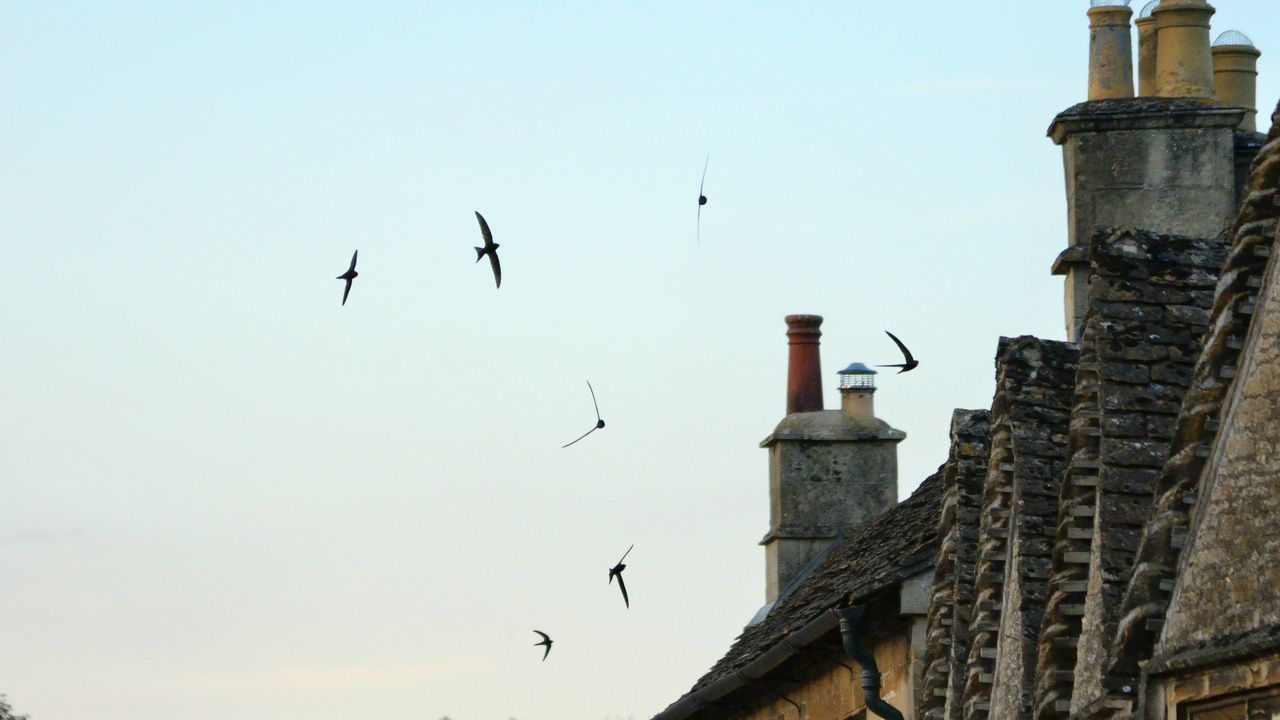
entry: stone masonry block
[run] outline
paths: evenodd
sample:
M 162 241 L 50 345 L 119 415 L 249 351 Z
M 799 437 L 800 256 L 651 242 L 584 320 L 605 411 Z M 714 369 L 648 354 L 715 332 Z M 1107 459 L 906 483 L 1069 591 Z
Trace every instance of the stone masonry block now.
M 1171 363 L 1162 363 L 1151 368 L 1151 378 L 1157 381 L 1171 383 L 1179 385 L 1186 386 L 1190 384 L 1192 378 L 1193 370 L 1192 366 L 1181 364 Z
M 1184 305 L 1176 305 L 1168 308 L 1169 322 L 1202 325 L 1207 325 L 1210 319 L 1209 311 L 1201 308 Z
M 1143 386 L 1121 385 L 1113 383 L 1102 383 L 1099 389 L 1099 403 L 1104 411 L 1129 410 L 1140 410 L 1148 412 L 1159 412 L 1176 414 L 1180 411 L 1182 395 L 1181 388 L 1173 389 L 1162 385 L 1154 384 Z
M 1177 417 L 1172 415 L 1151 414 L 1146 416 L 1148 424 L 1148 435 L 1153 438 L 1170 439 L 1174 436 L 1177 424 Z
M 1137 340 L 1122 341 L 1109 338 L 1095 344 L 1100 359 L 1146 362 L 1162 360 L 1168 357 L 1169 347 L 1162 345 L 1156 345 Z
M 1192 302 L 1192 293 L 1180 287 L 1151 284 L 1144 284 L 1141 288 L 1140 297 L 1143 302 L 1165 305 L 1180 305 Z
M 1101 529 L 1104 547 L 1132 553 L 1137 551 L 1142 535 L 1142 531 L 1134 527 L 1112 527 Z
M 1105 493 L 1117 493 L 1149 496 L 1153 493 L 1155 481 L 1161 471 L 1157 468 L 1124 468 L 1106 467 L 1101 469 L 1100 474 L 1101 487 Z
M 1121 524 L 1141 527 L 1150 515 L 1153 499 L 1148 496 L 1122 495 L 1104 495 L 1099 505 L 1099 515 L 1098 520 L 1100 524 L 1109 525 Z
M 1144 384 L 1150 381 L 1151 377 L 1148 366 L 1132 363 L 1108 362 L 1100 362 L 1098 366 L 1100 376 L 1103 380 L 1136 384 Z
M 1094 301 L 1091 306 L 1091 311 L 1099 317 L 1157 323 L 1162 322 L 1165 317 L 1165 309 L 1157 305 L 1146 305 L 1134 303 Z
M 1103 438 L 1100 443 L 1100 457 L 1106 465 L 1159 467 L 1168 455 L 1170 445 L 1167 441 L 1112 438 Z
M 1148 434 L 1148 414 L 1140 412 L 1127 413 L 1117 412 L 1108 414 L 1100 419 L 1099 425 L 1102 436 L 1112 438 L 1145 438 Z

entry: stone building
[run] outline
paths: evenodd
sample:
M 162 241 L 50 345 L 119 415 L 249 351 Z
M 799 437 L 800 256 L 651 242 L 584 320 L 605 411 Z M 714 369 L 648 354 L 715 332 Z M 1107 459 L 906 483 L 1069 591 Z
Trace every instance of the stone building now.
M 1211 7 L 1203 0 L 1152 0 L 1133 18 L 1125 0 L 1094 0 L 1089 11 L 1089 97 L 1055 117 L 1047 134 L 1063 151 L 1068 213 L 1067 247 L 1051 265 L 1064 279 L 1064 341 L 1019 336 L 996 342 L 996 390 L 990 408 L 954 411 L 946 461 L 908 498 L 898 504 L 896 446 L 905 436 L 874 416 L 872 371 L 856 364 L 841 372 L 842 409 L 822 408 L 818 316 L 789 316 L 788 413 L 769 437 L 770 520 L 766 547 L 766 603 L 721 660 L 654 720 L 866 720 L 868 713 L 890 720 L 1262 720 L 1280 716 L 1280 259 L 1280 107 L 1267 137 L 1255 132 L 1256 49 L 1237 31 L 1210 42 Z M 1137 35 L 1137 85 L 1131 61 Z

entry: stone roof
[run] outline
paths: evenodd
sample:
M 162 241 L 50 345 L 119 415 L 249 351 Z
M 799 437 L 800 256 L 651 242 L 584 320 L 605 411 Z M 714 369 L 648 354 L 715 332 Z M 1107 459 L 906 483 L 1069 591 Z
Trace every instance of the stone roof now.
M 980 517 L 985 479 L 988 473 L 990 414 L 988 410 L 957 410 L 953 412 L 950 434 L 951 444 L 943 475 L 942 510 L 939 527 L 939 548 L 934 571 L 934 581 L 926 631 L 926 649 L 922 659 L 925 673 L 916 698 L 917 716 L 931 720 L 960 720 L 963 674 L 952 669 L 966 667 L 969 649 L 968 622 L 973 599 Z
M 751 682 L 781 666 L 782 659 L 762 669 L 789 637 L 804 646 L 833 631 L 830 609 L 866 602 L 927 569 L 935 570 L 915 705 L 918 720 L 985 720 L 997 716 L 1046 720 L 1108 720 L 1143 716 L 1141 685 L 1149 675 L 1280 651 L 1280 515 L 1266 511 L 1280 494 L 1280 413 L 1274 401 L 1280 385 L 1280 127 L 1276 122 L 1250 166 L 1235 224 L 1219 238 L 1184 237 L 1131 228 L 1099 228 L 1089 241 L 1068 249 L 1055 266 L 1089 270 L 1088 309 L 1078 345 L 1027 337 L 1001 338 L 997 356 L 997 383 L 991 411 L 956 411 L 949 460 L 906 501 L 878 517 L 836 546 L 760 624 L 749 627 L 684 698 L 692 706 L 744 676 Z M 1197 99 L 1135 98 L 1082 103 L 1060 114 L 1050 131 L 1055 140 L 1101 129 L 1223 127 L 1239 121 L 1240 109 Z M 883 429 L 849 424 L 835 412 L 792 428 L 785 419 L 770 441 L 835 434 L 854 439 Z M 1236 131 L 1237 170 L 1254 156 L 1239 153 L 1262 136 Z
M 1280 584 L 1280 516 L 1273 511 L 1280 493 L 1280 389 L 1280 265 L 1275 238 L 1278 209 L 1273 201 L 1253 208 L 1267 213 L 1244 214 L 1236 237 L 1246 245 L 1251 236 L 1259 239 L 1239 286 L 1254 289 L 1254 296 L 1234 301 L 1233 324 L 1244 345 L 1227 374 L 1231 382 L 1218 414 L 1220 428 L 1212 442 L 1199 483 L 1179 573 L 1152 664 L 1248 646 L 1261 650 L 1269 641 L 1274 650 L 1276 629 L 1280 624 L 1280 601 L 1275 590 Z M 1280 142 L 1272 142 L 1256 168 L 1267 169 L 1273 182 L 1280 167 Z
M 1044 609 L 1043 585 L 1047 582 L 1049 561 L 1046 531 L 1051 531 L 1057 520 L 1057 491 L 1066 463 L 1066 437 L 1080 351 L 1069 343 L 1024 336 L 1000 339 L 996 359 L 997 381 L 991 409 L 988 468 L 983 491 L 972 611 L 968 614 L 970 647 L 966 664 L 962 716 L 966 720 L 984 720 L 1001 712 L 1010 718 L 1029 715 L 1029 669 L 1034 667 L 1034 644 L 1025 642 L 1004 653 L 1015 661 L 996 666 L 995 656 L 1001 637 L 1035 638 Z M 990 682 L 999 675 L 1004 683 Z
M 792 633 L 802 628 L 827 610 L 847 605 L 870 596 L 932 567 L 936 550 L 937 529 L 941 508 L 942 474 L 937 472 L 929 478 L 906 500 L 872 520 L 830 551 L 825 561 L 789 595 L 773 608 L 764 621 L 743 631 L 724 656 L 690 690 L 696 691 L 744 667 Z
M 1066 720 L 1072 709 L 1102 697 L 1105 688 L 1137 685 L 1133 678 L 1109 675 L 1103 667 L 1119 614 L 1118 602 L 1133 566 L 1134 550 L 1151 511 L 1154 480 L 1169 453 L 1170 442 L 1213 302 L 1213 291 L 1227 247 L 1221 240 L 1166 235 L 1128 228 L 1098 228 L 1086 249 L 1090 272 L 1089 308 L 1084 320 L 1068 444 L 1070 466 L 1059 493 L 1060 518 L 1054 538 L 1047 607 L 1040 634 L 1034 711 L 1036 720 Z M 1096 587 L 1104 602 L 1086 603 L 1088 587 Z
M 1154 504 L 1151 520 L 1146 524 L 1121 604 L 1121 617 L 1109 659 L 1111 673 L 1137 676 L 1143 663 L 1152 656 L 1163 622 L 1187 535 L 1191 511 L 1199 497 L 1201 480 L 1221 423 L 1220 412 L 1235 375 L 1254 314 L 1261 279 L 1270 256 L 1278 251 L 1275 230 L 1280 208 L 1276 201 L 1280 184 L 1280 124 L 1273 124 L 1268 140 L 1255 161 L 1236 222 L 1229 234 L 1230 246 L 1216 289 L 1209 325 L 1176 426 L 1169 457 L 1155 481 Z

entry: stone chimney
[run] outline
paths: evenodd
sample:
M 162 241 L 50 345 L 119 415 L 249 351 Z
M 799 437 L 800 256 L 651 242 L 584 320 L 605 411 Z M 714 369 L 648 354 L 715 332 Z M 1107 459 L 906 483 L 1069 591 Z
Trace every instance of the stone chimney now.
M 808 315 L 787 316 L 789 347 L 788 390 L 788 414 L 760 445 L 769 450 L 770 529 L 761 541 L 766 551 L 766 603 L 771 603 L 836 541 L 897 503 L 897 445 L 906 435 L 873 416 L 870 393 L 843 393 L 846 405 L 856 410 L 823 410 L 819 353 L 820 317 Z
M 1088 12 L 1090 24 L 1089 75 L 1088 98 L 1092 100 L 1134 97 L 1131 35 L 1129 21 L 1133 11 L 1127 6 L 1130 0 L 1092 0 L 1092 6 Z
M 1243 130 L 1256 131 L 1256 93 L 1257 61 L 1261 54 L 1244 34 L 1237 31 L 1226 31 L 1215 40 L 1211 49 L 1215 86 L 1218 99 L 1228 105 L 1244 107 L 1247 111 L 1240 126 Z
M 1095 98 L 1094 94 L 1094 66 L 1104 66 L 1100 58 L 1099 24 L 1105 12 L 1124 14 L 1128 9 L 1114 4 L 1117 0 L 1096 0 L 1091 10 L 1090 100 L 1069 108 L 1055 118 L 1047 133 L 1063 150 L 1068 216 L 1068 246 L 1053 263 L 1053 274 L 1064 276 L 1064 322 L 1068 341 L 1078 341 L 1089 298 L 1088 246 L 1096 228 L 1130 226 L 1156 232 L 1213 238 L 1236 215 L 1237 155 L 1235 132 L 1246 110 L 1214 102 L 1208 21 L 1215 10 L 1203 0 L 1162 0 L 1150 10 L 1155 29 L 1155 96 Z M 1153 49 L 1140 42 L 1139 52 L 1145 59 Z M 1143 95 L 1152 89 L 1148 78 Z M 1140 76 L 1148 73 L 1142 64 L 1140 60 Z M 1126 42 L 1114 37 L 1112 46 Z
M 1157 31 L 1157 73 L 1158 95 L 1164 97 L 1190 97 L 1211 99 L 1215 97 L 1213 64 L 1210 49 L 1210 19 L 1216 10 L 1204 0 L 1163 0 L 1152 11 Z
M 1158 95 L 1158 88 L 1156 71 L 1157 59 L 1157 39 L 1155 19 L 1151 14 L 1154 8 L 1159 4 L 1160 0 L 1151 0 L 1139 11 L 1139 16 L 1134 22 L 1137 29 L 1138 43 L 1138 55 L 1137 92 L 1138 96 L 1149 97 Z

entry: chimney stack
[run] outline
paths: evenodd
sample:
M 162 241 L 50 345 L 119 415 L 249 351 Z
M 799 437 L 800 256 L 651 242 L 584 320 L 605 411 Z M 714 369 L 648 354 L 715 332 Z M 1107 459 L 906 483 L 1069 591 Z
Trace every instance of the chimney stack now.
M 1134 97 L 1131 36 L 1129 21 L 1133 11 L 1128 6 L 1129 0 L 1091 0 L 1092 6 L 1088 12 L 1090 24 L 1089 77 L 1088 100 Z
M 786 414 L 820 411 L 824 409 L 819 348 L 821 333 L 819 329 L 823 319 L 820 315 L 787 315 L 785 319 L 788 326 L 789 355 Z
M 1138 17 L 1134 22 L 1137 29 L 1138 41 L 1138 56 L 1137 95 L 1144 97 L 1158 96 L 1157 69 L 1157 36 L 1155 22 L 1152 12 L 1161 0 L 1150 0 L 1141 10 Z
M 766 602 L 773 603 L 788 591 L 832 544 L 897 503 L 897 446 L 906 436 L 872 414 L 873 370 L 856 363 L 840 373 L 844 410 L 823 410 L 818 343 L 822 318 L 814 315 L 787 315 L 789 350 L 787 414 L 760 446 L 769 450 L 770 529 L 760 543 L 766 550 Z
M 1211 99 L 1215 97 L 1213 64 L 1210 49 L 1210 19 L 1216 10 L 1204 0 L 1163 0 L 1151 13 L 1156 20 L 1157 46 L 1157 75 L 1158 95 L 1164 97 L 1193 97 Z
M 1237 31 L 1226 31 L 1215 40 L 1211 49 L 1215 86 L 1219 100 L 1229 105 L 1247 108 L 1240 129 L 1256 131 L 1256 92 L 1257 60 L 1261 53 L 1244 34 Z

